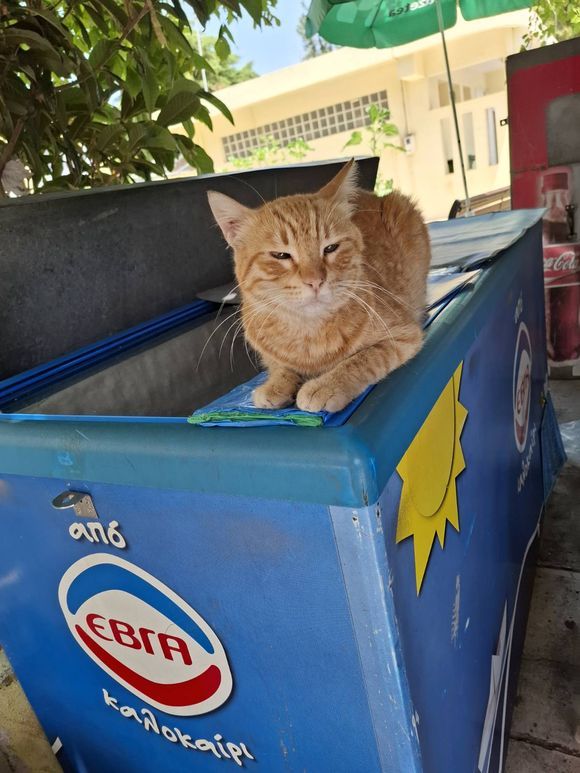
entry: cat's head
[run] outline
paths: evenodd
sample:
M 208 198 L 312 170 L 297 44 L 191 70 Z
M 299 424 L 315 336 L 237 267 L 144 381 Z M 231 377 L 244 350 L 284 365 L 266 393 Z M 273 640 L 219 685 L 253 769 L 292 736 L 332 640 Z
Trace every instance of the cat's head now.
M 363 241 L 360 231 L 352 221 L 357 192 L 356 165 L 350 160 L 329 183 L 316 193 L 281 197 L 256 209 L 248 208 L 222 193 L 208 192 L 208 198 L 213 214 L 234 254 L 236 274 L 244 300 L 258 307 L 292 314 L 325 315 L 348 303 L 350 288 L 361 275 Z

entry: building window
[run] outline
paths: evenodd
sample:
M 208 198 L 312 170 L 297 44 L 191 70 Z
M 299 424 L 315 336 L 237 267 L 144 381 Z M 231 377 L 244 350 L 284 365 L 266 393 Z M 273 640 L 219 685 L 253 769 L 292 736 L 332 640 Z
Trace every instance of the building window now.
M 446 81 L 442 80 L 438 82 L 438 101 L 437 106 L 447 106 L 450 104 L 449 93 L 448 85 Z
M 440 121 L 443 150 L 444 162 L 444 172 L 451 175 L 454 171 L 453 146 L 452 142 L 451 123 L 449 118 L 445 118 Z
M 456 103 L 465 102 L 485 96 L 500 92 L 505 90 L 505 66 L 503 61 L 499 59 L 493 59 L 480 64 L 453 71 L 453 91 Z M 431 110 L 450 106 L 447 80 L 443 75 L 430 77 L 428 82 L 429 90 L 429 102 Z
M 307 113 L 290 117 L 273 124 L 267 124 L 248 131 L 241 132 L 224 137 L 222 142 L 226 158 L 240 158 L 249 156 L 264 143 L 264 138 L 271 137 L 279 141 L 283 146 L 294 140 L 301 139 L 307 141 L 314 140 L 348 130 L 367 126 L 370 122 L 367 112 L 369 106 L 374 104 L 388 109 L 387 91 L 380 91 L 345 102 L 332 105 Z
M 489 107 L 486 111 L 487 139 L 488 143 L 488 157 L 489 165 L 493 166 L 498 164 L 498 151 L 497 142 L 496 119 L 495 109 Z
M 472 113 L 465 113 L 463 116 L 463 133 L 464 151 L 467 164 L 467 169 L 471 170 L 476 168 L 476 160 L 475 141 L 473 121 L 473 117 Z

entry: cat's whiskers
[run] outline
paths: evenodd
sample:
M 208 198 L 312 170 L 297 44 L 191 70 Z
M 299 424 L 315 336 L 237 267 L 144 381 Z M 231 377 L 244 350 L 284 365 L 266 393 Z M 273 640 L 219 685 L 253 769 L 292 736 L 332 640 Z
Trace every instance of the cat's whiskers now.
M 272 297 L 265 300 L 250 301 L 246 301 L 244 305 L 245 313 L 242 319 L 234 321 L 227 330 L 224 336 L 224 341 L 222 341 L 222 346 L 230 331 L 233 327 L 237 325 L 234 335 L 237 335 L 238 330 L 245 326 L 246 327 L 252 323 L 254 319 L 269 309 L 272 305 L 276 305 L 284 295 L 283 293 L 278 293 Z M 250 309 L 249 314 L 247 309 Z
M 280 308 L 281 304 L 282 303 L 278 303 L 268 314 L 264 319 L 261 324 L 256 334 L 256 339 L 259 339 L 260 336 L 263 328 L 269 318 Z
M 279 293 L 266 302 L 261 302 L 258 308 L 251 313 L 250 316 L 238 323 L 233 335 L 230 347 L 230 366 L 233 371 L 233 349 L 237 337 L 244 327 L 248 325 L 257 315 L 261 314 L 268 308 L 274 304 L 274 307 L 268 314 L 259 329 L 256 337 L 258 338 L 266 320 L 280 307 L 279 301 L 284 297 L 284 293 Z M 244 340 L 246 352 L 249 356 L 247 345 L 247 339 L 244 335 Z M 220 348 L 220 356 L 221 354 L 221 346 Z
M 207 347 L 214 336 L 227 322 L 237 315 L 241 313 L 241 307 L 237 306 L 235 310 L 223 319 L 214 329 L 209 336 L 204 345 L 197 361 L 196 370 L 198 370 L 202 359 Z M 230 326 L 224 337 L 225 338 L 233 326 L 237 324 L 240 320 L 235 320 Z M 251 306 L 256 305 L 256 302 L 249 302 L 247 305 Z M 223 347 L 223 339 L 220 348 L 220 354 Z M 219 309 L 216 318 L 216 322 L 219 317 Z M 235 289 L 239 288 L 239 284 L 236 284 Z
M 371 324 L 374 325 L 373 315 L 374 316 L 391 340 L 391 341 L 395 347 L 396 345 L 394 337 L 389 327 L 385 321 L 372 306 L 358 296 L 355 292 L 342 288 L 342 292 L 348 297 L 357 302 L 366 313 Z
M 246 307 L 258 306 L 258 308 L 250 313 L 245 322 L 247 324 L 254 316 L 270 306 L 273 301 L 272 300 L 264 302 L 260 301 L 253 301 L 246 302 Z M 223 337 L 217 357 L 221 357 L 222 350 L 230 331 L 235 327 L 241 328 L 244 324 L 244 319 L 236 320 L 232 323 L 231 323 Z M 237 328 L 234 337 L 234 341 L 237 334 Z M 229 319 L 234 315 L 230 315 Z M 237 310 L 241 312 L 241 309 Z
M 218 354 L 218 358 L 221 358 L 221 354 L 228 335 L 231 329 L 234 328 L 232 339 L 232 343 L 230 351 L 230 361 L 231 363 L 232 355 L 233 345 L 235 341 L 236 337 L 239 332 L 243 327 L 243 321 L 236 321 L 228 330 L 224 336 L 220 345 L 219 353 Z
M 353 300 L 359 305 L 368 318 L 370 325 L 374 328 L 376 324 L 374 317 L 378 319 L 385 332 L 388 332 L 388 327 L 384 321 L 372 307 L 362 299 L 354 292 L 343 288 L 341 293 L 343 297 Z
M 369 300 L 371 304 L 386 312 L 391 316 L 397 317 L 397 310 L 392 305 L 389 298 L 381 297 L 376 294 L 376 290 L 356 284 L 349 285 L 345 284 L 346 288 L 353 292 L 357 292 L 364 293 L 367 297 L 370 296 Z
M 255 187 L 245 180 L 242 178 L 239 177 L 235 178 L 231 178 L 233 179 L 244 184 L 257 194 L 257 196 L 262 200 L 263 204 L 267 203 L 265 199 L 262 195 Z
M 197 362 L 196 370 L 198 370 L 202 358 L 208 345 L 213 337 L 222 326 L 228 322 L 232 317 L 241 312 L 241 309 L 238 307 L 230 314 L 218 325 L 214 329 L 206 341 L 203 347 Z
M 412 305 L 402 299 L 387 289 L 383 284 L 377 285 L 367 280 L 359 280 L 365 282 L 378 288 L 389 295 L 395 300 L 402 305 L 406 307 L 415 314 L 416 312 Z M 378 269 L 369 263 L 364 263 L 365 267 L 375 271 L 380 280 L 385 279 Z
M 220 305 L 218 311 L 216 315 L 216 322 L 219 317 L 226 303 L 226 300 L 228 296 L 234 293 L 238 290 L 240 289 L 240 284 L 236 283 L 231 289 L 228 294 L 228 295 L 225 296 Z
M 239 322 L 238 325 L 234 331 L 232 342 L 230 350 L 230 366 L 233 371 L 233 347 L 236 339 L 240 331 L 243 327 L 243 322 Z M 244 347 L 246 355 L 252 366 L 257 370 L 257 366 L 256 362 L 252 357 L 248 348 L 248 341 L 246 335 L 243 338 L 244 343 Z
M 374 285 L 370 283 L 365 282 L 367 281 L 343 279 L 338 284 L 352 290 L 363 290 L 366 292 L 372 292 L 374 297 L 378 300 L 381 300 L 378 295 L 376 297 L 374 294 L 377 290 L 382 290 L 381 286 Z M 388 308 L 391 308 L 390 303 Z
M 244 346 L 246 354 L 250 362 L 255 369 L 258 370 L 258 366 L 256 361 L 250 354 L 247 337 L 244 336 Z
M 235 330 L 231 341 L 229 359 L 230 365 L 230 369 L 233 373 L 233 356 L 234 345 L 237 337 L 239 333 L 243 326 L 244 325 L 239 325 Z
M 380 292 L 384 293 L 394 300 L 397 303 L 406 308 L 414 314 L 416 313 L 416 309 L 410 304 L 382 285 L 366 280 L 355 280 L 358 285 L 362 287 L 363 286 L 374 288 Z M 373 267 L 366 264 L 365 265 L 374 269 L 380 277 L 380 273 Z
M 396 310 L 393 309 L 392 300 L 387 296 L 385 297 L 378 294 L 376 288 L 371 287 L 359 284 L 356 284 L 353 289 L 359 290 L 371 296 L 374 302 L 381 305 L 385 307 L 390 311 L 396 313 Z

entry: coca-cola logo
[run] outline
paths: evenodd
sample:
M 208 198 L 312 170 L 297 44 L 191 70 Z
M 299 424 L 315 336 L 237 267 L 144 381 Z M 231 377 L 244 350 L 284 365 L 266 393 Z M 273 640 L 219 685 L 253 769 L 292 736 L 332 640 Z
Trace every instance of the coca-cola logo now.
M 516 445 L 520 453 L 524 451 L 527 444 L 531 398 L 532 351 L 529 333 L 525 322 L 520 322 L 516 343 L 513 372 L 513 401 L 514 433 Z
M 575 252 L 571 250 L 568 250 L 557 255 L 552 255 L 544 256 L 544 271 L 573 271 L 580 268 L 580 262 Z

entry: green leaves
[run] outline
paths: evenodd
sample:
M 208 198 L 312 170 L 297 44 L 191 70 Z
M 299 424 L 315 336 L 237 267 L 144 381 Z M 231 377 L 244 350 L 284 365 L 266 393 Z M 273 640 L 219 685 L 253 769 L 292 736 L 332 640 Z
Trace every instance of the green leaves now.
M 167 38 L 169 44 L 171 48 L 180 52 L 188 57 L 192 57 L 196 53 L 187 38 L 178 25 L 165 16 L 161 16 L 160 19 L 162 28 Z
M 108 40 L 102 39 L 97 41 L 89 56 L 89 64 L 94 71 L 98 70 L 106 64 L 110 59 L 119 46 L 118 42 L 114 40 Z
M 272 136 L 262 136 L 258 147 L 245 157 L 232 158 L 228 158 L 228 163 L 232 165 L 235 169 L 240 169 L 253 168 L 266 165 L 271 166 L 288 162 L 288 156 L 296 161 L 303 159 L 313 148 L 302 138 L 298 138 L 289 142 L 284 146 Z
M 162 126 L 173 126 L 186 120 L 195 115 L 199 108 L 199 99 L 194 95 L 182 92 L 172 97 L 161 110 L 157 119 Z
M 529 27 L 523 41 L 525 49 L 539 44 L 543 45 L 554 41 L 561 41 L 580 36 L 580 8 L 577 2 L 570 2 L 570 0 L 538 0 L 532 5 L 529 20 Z
M 213 163 L 211 159 L 200 146 L 195 144 L 190 138 L 182 135 L 174 135 L 174 138 L 184 158 L 193 168 L 197 168 L 202 173 L 210 173 L 214 171 Z
M 342 148 L 348 148 L 346 147 L 360 145 L 363 140 L 362 132 L 357 130 L 358 131 L 353 131 L 349 139 Z
M 160 91 L 160 85 L 157 78 L 156 78 L 154 69 L 150 66 L 145 66 L 142 70 L 142 92 L 145 105 L 147 111 L 150 115 L 154 111 Z
M 199 170 L 199 172 L 203 174 L 208 173 L 212 173 L 214 170 L 213 161 L 208 155 L 202 147 L 198 145 L 194 145 L 193 152 L 193 159 L 194 163 L 192 165 Z
M 99 132 L 97 140 L 95 144 L 95 148 L 102 153 L 117 139 L 125 132 L 124 127 L 119 124 L 113 125 L 104 126 L 102 130 Z
M 246 9 L 252 18 L 255 24 L 259 25 L 261 21 L 262 15 L 264 9 L 264 5 L 261 0 L 248 0 L 245 4 Z
M 161 110 L 158 116 L 157 121 L 163 126 L 173 126 L 189 119 L 199 111 L 200 105 L 198 94 L 200 90 L 199 85 L 193 82 L 182 79 L 175 85 L 170 93 L 166 103 Z
M 0 178 L 7 160 L 18 159 L 30 169 L 34 191 L 76 188 L 164 176 L 180 155 L 198 172 L 213 171 L 212 161 L 194 140 L 196 120 L 212 128 L 208 107 L 214 106 L 233 123 L 233 118 L 226 105 L 211 93 L 212 88 L 252 77 L 251 65 L 236 69 L 236 57 L 231 52 L 232 35 L 226 23 L 221 25 L 216 41 L 200 55 L 191 22 L 193 15 L 204 25 L 212 16 L 228 22 L 248 15 L 256 25 L 276 23 L 271 12 L 277 0 L 37 0 L 24 3 L 20 0 L 0 0 Z M 202 90 L 200 83 L 202 69 L 210 80 L 210 91 Z
M 363 131 L 359 130 L 353 131 L 349 139 L 343 148 L 360 145 L 365 139 L 364 134 L 366 133 L 369 146 L 373 155 L 379 155 L 388 148 L 400 151 L 404 150 L 400 145 L 389 141 L 387 138 L 399 136 L 399 130 L 397 126 L 389 121 L 390 117 L 390 111 L 386 108 L 380 106 L 372 103 L 367 110 L 368 122 L 367 126 Z
M 173 135 L 166 129 L 151 123 L 147 139 L 147 149 L 153 149 L 168 150 L 175 154 L 176 148 L 176 143 Z
M 385 196 L 390 193 L 393 189 L 393 179 L 384 177 L 379 173 L 376 179 L 374 191 L 377 196 Z
M 220 36 L 215 43 L 215 49 L 218 56 L 222 62 L 228 59 L 231 53 L 231 49 L 226 39 Z
M 224 103 L 218 98 L 214 95 L 208 92 L 204 91 L 200 93 L 201 98 L 206 101 L 211 103 L 215 107 L 229 120 L 232 125 L 234 124 L 234 120 L 232 115 L 230 111 Z
M 141 92 L 143 84 L 142 80 L 136 70 L 129 66 L 127 68 L 125 82 L 125 87 L 131 98 L 134 100 L 137 95 Z M 149 112 L 153 111 L 154 103 L 150 109 L 145 99 Z
M 2 40 L 3 44 L 10 48 L 16 49 L 22 44 L 34 49 L 38 49 L 52 53 L 58 57 L 58 53 L 51 43 L 36 32 L 13 25 L 3 31 Z

